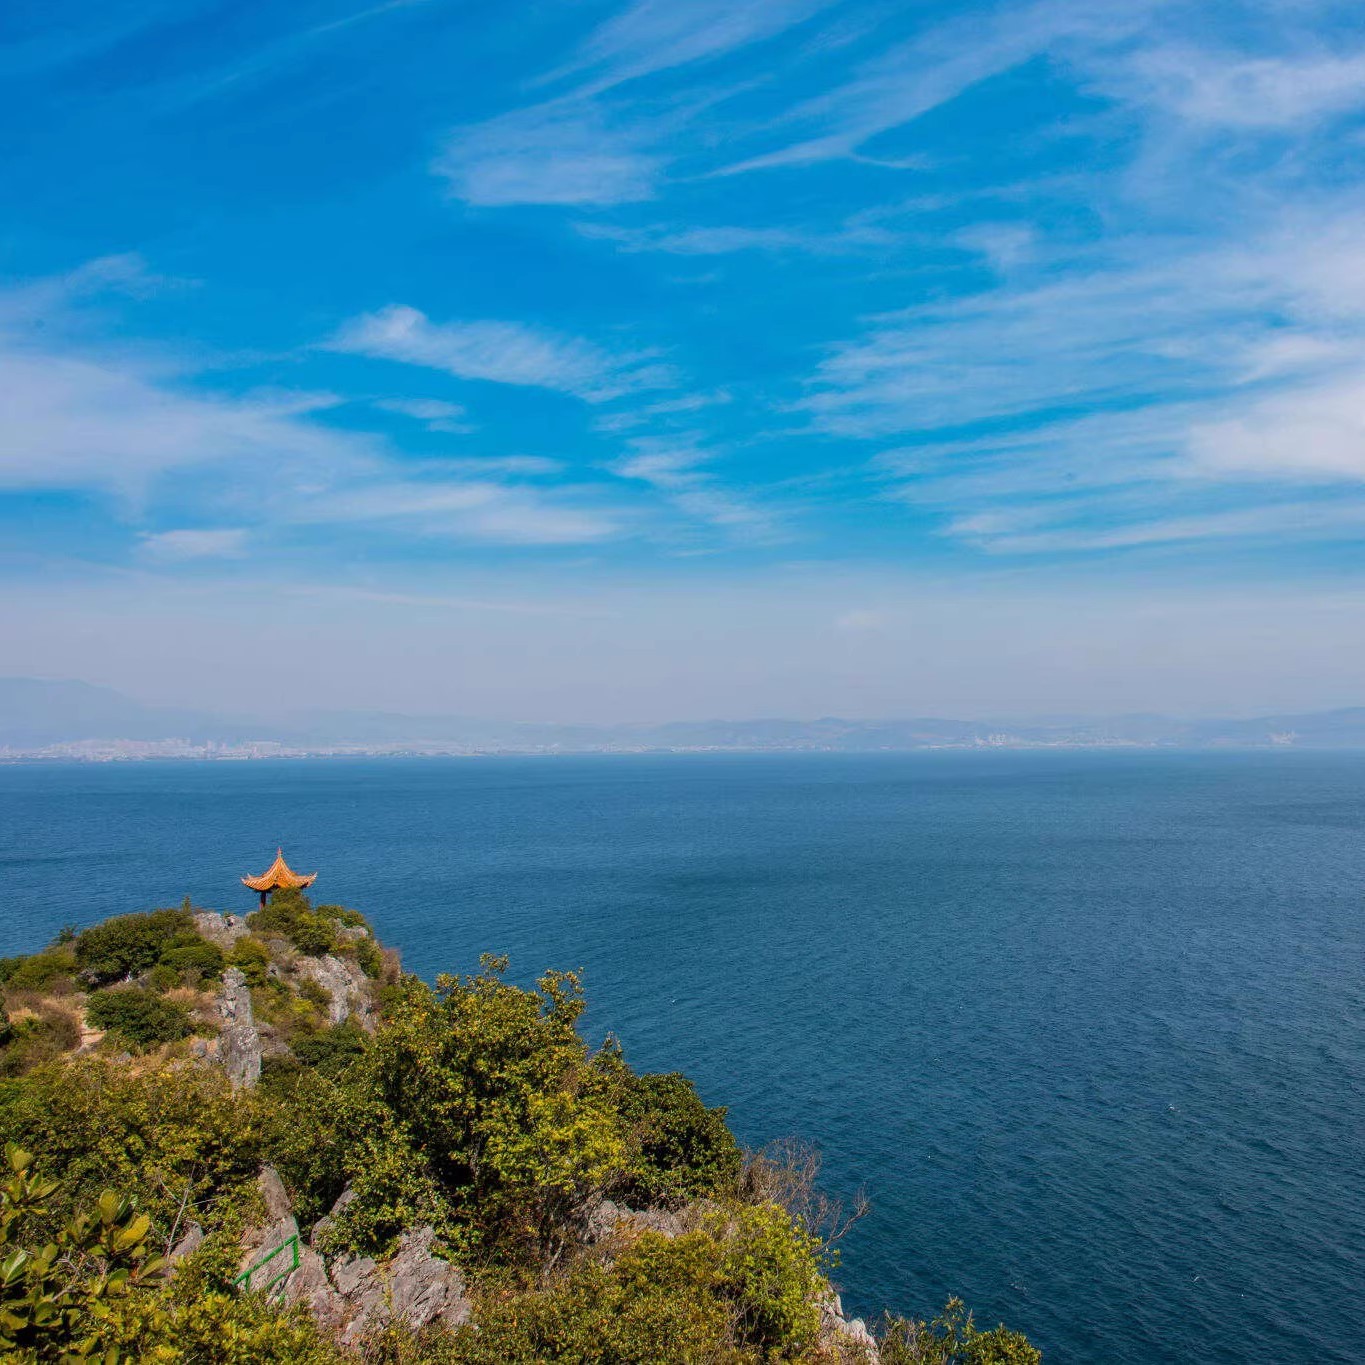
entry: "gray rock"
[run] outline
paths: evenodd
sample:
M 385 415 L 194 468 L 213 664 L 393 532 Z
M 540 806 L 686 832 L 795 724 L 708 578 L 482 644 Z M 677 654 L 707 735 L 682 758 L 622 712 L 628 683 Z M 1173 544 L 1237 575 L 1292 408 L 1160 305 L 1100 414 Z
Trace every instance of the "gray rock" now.
M 836 1359 L 862 1365 L 881 1365 L 877 1344 L 862 1319 L 845 1317 L 840 1296 L 832 1290 L 820 1304 L 820 1333 L 822 1341 L 836 1353 Z
M 205 1235 L 202 1228 L 196 1223 L 191 1223 L 186 1231 L 169 1252 L 166 1259 L 173 1267 L 186 1257 L 194 1252 L 202 1245 Z
M 415 1329 L 436 1322 L 453 1327 L 468 1320 L 471 1310 L 461 1270 L 433 1254 L 434 1230 L 427 1226 L 408 1231 L 400 1240 L 392 1258 L 382 1264 L 369 1257 L 344 1256 L 329 1266 L 315 1247 L 297 1244 L 297 1266 L 289 1270 L 294 1258 L 293 1248 L 281 1253 L 275 1262 L 261 1264 L 269 1252 L 299 1235 L 287 1193 L 273 1168 L 264 1167 L 257 1181 L 266 1207 L 266 1222 L 243 1238 L 242 1272 L 255 1268 L 250 1288 L 259 1292 L 279 1276 L 268 1292 L 290 1303 L 304 1303 L 321 1328 L 349 1347 L 388 1323 L 400 1321 Z M 354 1195 L 348 1189 L 313 1233 L 314 1243 L 323 1224 L 331 1221 Z
M 229 913 L 220 914 L 214 911 L 197 911 L 192 915 L 196 930 L 204 938 L 216 944 L 226 953 L 230 952 L 237 940 L 250 932 L 242 917 Z
M 270 1292 L 275 1295 L 286 1295 L 290 1268 L 302 1249 L 290 1199 L 277 1172 L 267 1165 L 259 1174 L 257 1184 L 265 1205 L 265 1223 L 245 1233 L 242 1242 L 243 1251 L 239 1266 L 239 1274 L 251 1273 L 245 1287 L 255 1292 Z M 284 1247 L 267 1263 L 266 1257 Z
M 586 1240 L 591 1243 L 598 1243 L 614 1235 L 645 1231 L 654 1231 L 670 1238 L 678 1236 L 682 1230 L 682 1225 L 677 1215 L 662 1209 L 635 1210 L 628 1206 L 603 1199 L 589 1211 L 586 1221 Z
M 433 1323 L 454 1327 L 468 1320 L 471 1309 L 460 1269 L 434 1255 L 431 1249 L 435 1234 L 431 1227 L 420 1227 L 403 1234 L 392 1259 L 381 1267 L 369 1257 L 343 1258 L 331 1266 L 331 1284 L 345 1304 L 345 1321 L 337 1336 L 342 1346 L 355 1346 L 370 1333 L 392 1322 L 402 1322 L 414 1329 Z
M 222 990 L 217 998 L 216 1008 L 223 1021 L 219 1040 L 218 1057 L 234 1086 L 252 1087 L 260 1077 L 262 1057 L 261 1038 L 254 1021 L 250 990 L 240 969 L 231 967 L 224 972 Z
M 330 1025 L 341 1024 L 354 1015 L 356 1021 L 368 1030 L 374 1027 L 374 1010 L 369 998 L 367 978 L 356 963 L 331 955 L 320 957 L 301 956 L 296 964 L 296 970 L 302 977 L 314 980 L 329 996 L 328 1016 Z

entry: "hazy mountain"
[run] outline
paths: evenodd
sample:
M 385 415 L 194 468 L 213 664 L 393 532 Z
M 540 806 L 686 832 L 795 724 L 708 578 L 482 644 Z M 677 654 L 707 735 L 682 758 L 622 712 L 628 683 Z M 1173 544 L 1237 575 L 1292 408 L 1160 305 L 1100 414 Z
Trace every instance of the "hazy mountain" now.
M 1365 707 L 1241 720 L 1187 721 L 1145 714 L 1112 717 L 974 721 L 935 717 L 879 720 L 761 718 L 620 725 L 485 722 L 459 716 L 333 711 L 295 713 L 273 718 L 230 717 L 143 704 L 107 688 L 74 682 L 0 677 L 0 747 L 25 752 L 87 741 L 186 741 L 192 745 L 270 742 L 298 750 L 349 746 L 372 750 L 461 748 L 465 749 L 586 751 L 660 749 L 804 750 L 867 751 L 979 745 L 1126 745 L 1156 747 L 1252 747 L 1365 748 Z

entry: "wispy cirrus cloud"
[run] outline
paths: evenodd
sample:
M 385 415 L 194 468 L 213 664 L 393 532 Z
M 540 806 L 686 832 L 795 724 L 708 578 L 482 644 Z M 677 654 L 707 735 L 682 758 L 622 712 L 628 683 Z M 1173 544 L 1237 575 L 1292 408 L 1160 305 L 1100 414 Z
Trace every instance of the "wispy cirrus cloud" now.
M 632 120 L 617 122 L 589 100 L 557 100 L 511 113 L 451 133 L 432 165 L 433 172 L 445 180 L 452 196 L 472 205 L 494 207 L 527 204 L 602 206 L 636 202 L 654 197 L 666 158 L 654 146 L 661 139 L 655 125 Z
M 589 33 L 570 60 L 540 77 L 537 86 L 578 78 L 568 93 L 451 130 L 431 167 L 458 200 L 485 208 L 529 204 L 605 207 L 646 201 L 657 196 L 677 153 L 676 142 L 701 107 L 716 98 L 716 91 L 701 91 L 697 97 L 647 104 L 610 96 L 619 87 L 681 67 L 710 62 L 786 32 L 829 6 L 830 0 L 697 0 L 689 5 L 637 0 Z
M 596 404 L 630 392 L 668 386 L 676 380 L 672 371 L 652 357 L 639 355 L 613 355 L 592 343 L 515 322 L 478 320 L 435 323 L 414 307 L 394 305 L 350 321 L 324 344 L 330 349 L 439 370 L 463 379 L 544 388 L 573 395 Z
M 249 535 L 247 528 L 236 527 L 232 528 L 211 528 L 177 529 L 146 533 L 142 536 L 140 548 L 144 556 L 155 561 L 174 563 L 202 559 L 237 558 L 246 553 Z
M 149 278 L 134 262 L 98 262 L 53 281 L 39 281 L 0 295 L 0 489 L 69 490 L 114 495 L 115 517 L 139 523 L 134 550 L 144 563 L 164 565 L 242 558 L 250 535 L 244 526 L 164 524 L 192 509 L 204 517 L 249 513 L 260 531 L 344 524 L 489 544 L 540 546 L 592 544 L 624 535 L 630 517 L 591 489 L 528 487 L 526 479 L 554 479 L 564 470 L 561 461 L 525 455 L 423 461 L 415 478 L 397 452 L 376 434 L 343 430 L 320 420 L 345 401 L 332 394 L 274 390 L 232 394 L 205 390 L 193 369 L 170 355 L 69 336 L 67 312 L 85 298 Z M 556 352 L 552 346 L 518 346 L 518 337 L 498 330 L 486 350 L 486 367 L 499 374 L 596 390 L 614 368 L 594 351 Z M 458 404 L 433 399 L 390 399 L 378 404 L 439 428 L 463 414 Z
M 623 535 L 625 521 L 621 514 L 566 489 L 549 494 L 528 487 L 477 479 L 458 481 L 392 479 L 359 484 L 315 499 L 290 514 L 298 521 L 325 524 L 394 523 L 425 536 L 531 546 L 591 544 Z
M 381 410 L 405 416 L 423 424 L 430 431 L 449 434 L 469 434 L 477 428 L 465 419 L 468 412 L 462 405 L 443 400 L 403 398 L 373 399 L 373 406 Z
M 630 453 L 611 464 L 611 470 L 621 478 L 645 483 L 663 494 L 669 504 L 687 519 L 714 527 L 736 540 L 752 543 L 771 543 L 787 537 L 778 517 L 771 509 L 757 504 L 742 491 L 719 481 L 706 466 L 717 457 L 696 441 L 681 438 L 640 436 L 629 440 Z
M 695 0 L 685 5 L 670 0 L 637 0 L 593 29 L 570 60 L 541 79 L 548 81 L 586 73 L 595 78 L 588 88 L 594 91 L 685 65 L 715 59 L 787 31 L 831 6 L 834 0 Z
M 807 407 L 819 426 L 860 436 L 916 434 L 916 442 L 877 457 L 874 465 L 894 478 L 891 496 L 939 511 L 944 534 L 995 553 L 1038 554 L 1267 537 L 1330 539 L 1358 526 L 1365 501 L 1365 288 L 1365 243 L 1343 218 L 1323 222 L 1292 217 L 1235 250 L 1169 250 L 1163 260 L 1094 262 L 1088 272 L 1060 282 L 999 288 L 917 313 L 877 319 L 867 334 L 841 347 L 821 366 Z

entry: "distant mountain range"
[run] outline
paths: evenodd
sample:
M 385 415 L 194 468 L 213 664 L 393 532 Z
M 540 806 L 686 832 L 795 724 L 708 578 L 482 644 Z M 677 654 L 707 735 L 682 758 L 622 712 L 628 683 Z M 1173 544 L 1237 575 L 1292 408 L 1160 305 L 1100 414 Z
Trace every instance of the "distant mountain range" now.
M 486 722 L 458 716 L 316 711 L 271 718 L 229 716 L 145 705 L 110 689 L 75 682 L 0 677 L 0 756 L 127 758 L 166 756 L 260 757 L 300 753 L 628 752 L 645 750 L 896 751 L 951 747 L 1295 747 L 1325 749 L 1365 749 L 1365 707 L 1241 720 L 1179 720 L 1157 715 L 1127 715 L 1107 718 L 967 721 L 941 718 L 702 721 L 608 725 Z

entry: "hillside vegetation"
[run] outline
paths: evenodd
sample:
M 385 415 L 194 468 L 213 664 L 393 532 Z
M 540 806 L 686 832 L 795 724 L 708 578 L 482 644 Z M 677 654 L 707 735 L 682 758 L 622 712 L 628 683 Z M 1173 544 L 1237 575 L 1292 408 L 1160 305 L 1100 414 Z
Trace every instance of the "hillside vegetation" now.
M 956 1302 L 934 1321 L 887 1318 L 876 1338 L 843 1316 L 829 1280 L 846 1217 L 814 1189 L 815 1161 L 793 1144 L 743 1154 L 719 1109 L 707 1108 L 684 1076 L 635 1073 L 615 1041 L 591 1050 L 576 1029 L 584 998 L 576 975 L 550 971 L 529 991 L 507 982 L 505 959 L 485 958 L 479 973 L 426 983 L 403 973 L 358 913 L 283 892 L 244 921 L 183 907 L 111 919 L 27 956 L 0 960 L 5 1009 L 0 1040 L 0 1355 L 14 1361 L 293 1362 L 664 1365 L 757 1365 L 761 1362 L 1034 1365 L 1041 1357 L 1017 1332 L 979 1329 Z

